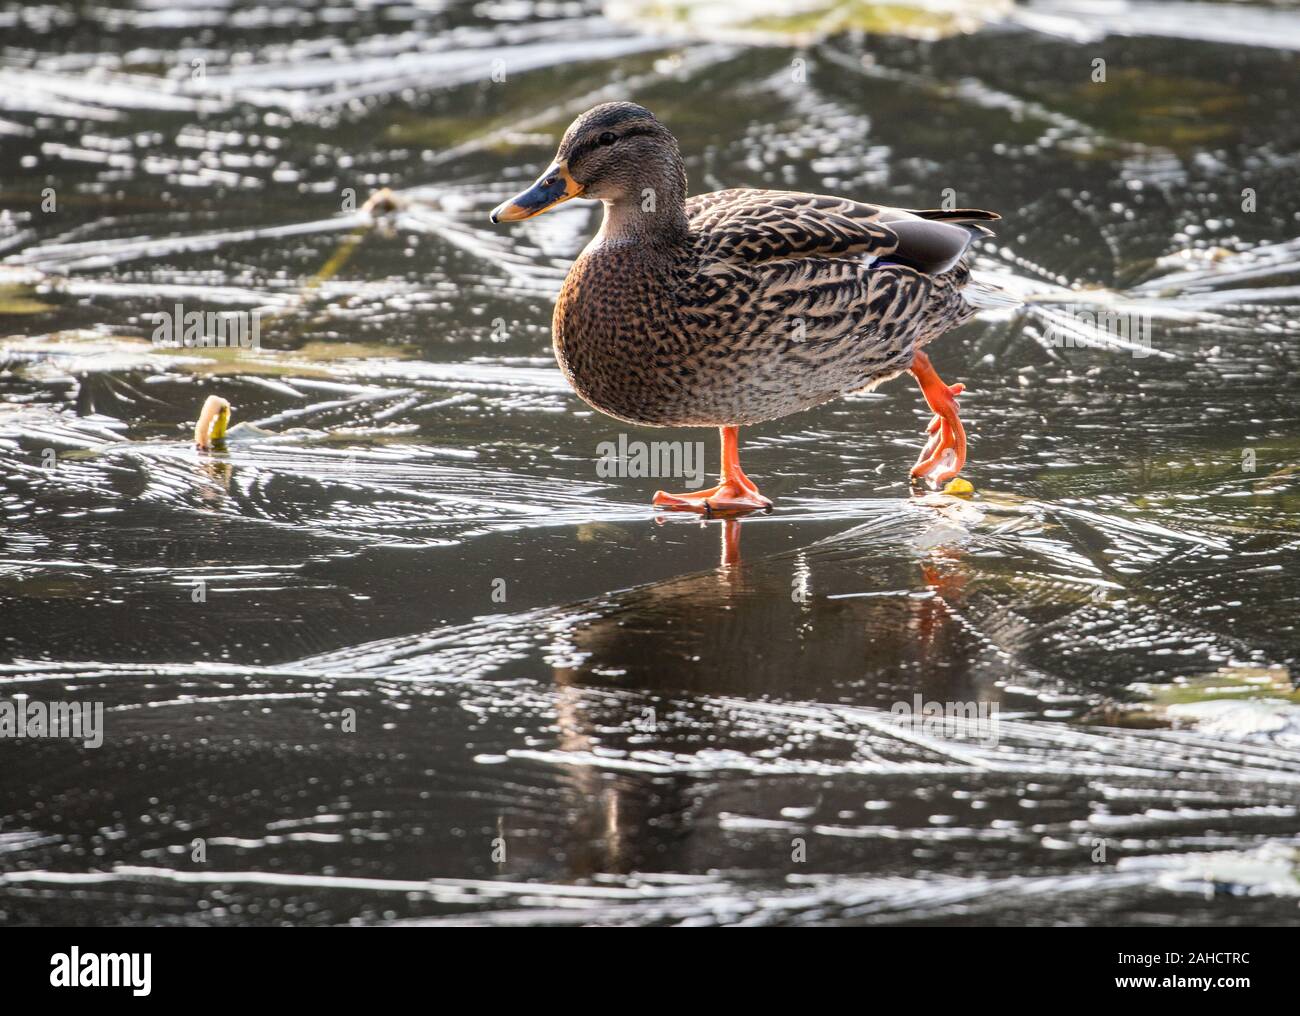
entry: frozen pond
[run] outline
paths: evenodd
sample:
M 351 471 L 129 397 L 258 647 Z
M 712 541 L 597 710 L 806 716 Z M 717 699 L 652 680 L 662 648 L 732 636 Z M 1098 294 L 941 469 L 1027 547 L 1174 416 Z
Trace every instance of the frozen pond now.
M 0 6 L 0 701 L 103 703 L 103 745 L 0 737 L 0 921 L 7 923 L 1296 923 L 1300 893 L 1300 404 L 1300 120 L 1295 113 L 1300 14 L 1263 3 L 962 4 L 903 18 L 850 4 L 844 25 L 807 15 L 649 17 L 639 4 L 142 3 Z M 622 96 L 644 103 L 678 135 L 694 191 L 745 185 L 840 193 L 904 207 L 936 207 L 945 196 L 1004 214 L 977 267 L 1025 299 L 1021 308 L 982 314 L 929 349 L 946 380 L 963 380 L 973 497 L 913 496 L 906 481 L 930 415 L 910 380 L 745 431 L 745 464 L 776 508 L 735 521 L 661 515 L 648 504 L 661 479 L 599 475 L 601 442 L 698 439 L 716 469 L 716 434 L 640 431 L 594 413 L 570 392 L 549 353 L 551 304 L 566 267 L 598 225 L 598 207 L 581 201 L 512 228 L 491 226 L 486 213 L 535 177 L 577 111 Z M 153 315 L 186 310 L 259 312 L 260 351 L 161 348 Z M 236 407 L 224 449 L 198 453 L 188 435 L 208 394 Z M 917 725 L 896 704 L 979 704 L 975 718 Z M 402 207 L 378 224 L 360 206 L 387 185 Z M 1133 326 L 1127 343 L 1095 343 L 1106 314 Z

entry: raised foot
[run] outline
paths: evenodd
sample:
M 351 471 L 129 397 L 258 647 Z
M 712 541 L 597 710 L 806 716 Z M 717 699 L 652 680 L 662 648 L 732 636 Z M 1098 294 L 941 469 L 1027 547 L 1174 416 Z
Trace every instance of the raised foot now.
M 941 381 L 924 355 L 918 353 L 913 369 L 929 406 L 935 414 L 926 430 L 930 436 L 911 472 L 912 477 L 928 481 L 936 490 L 958 475 L 966 462 L 966 436 L 958 414 L 956 397 L 964 391 L 964 384 L 947 385 Z
M 743 483 L 731 480 L 710 488 L 688 493 L 676 494 L 658 491 L 653 498 L 653 504 L 657 507 L 673 510 L 709 513 L 763 510 L 772 507 L 772 502 L 761 494 L 751 482 Z

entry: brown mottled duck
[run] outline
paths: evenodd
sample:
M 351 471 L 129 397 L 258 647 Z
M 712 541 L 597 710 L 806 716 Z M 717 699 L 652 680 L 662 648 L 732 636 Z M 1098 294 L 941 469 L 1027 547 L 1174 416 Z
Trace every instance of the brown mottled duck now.
M 939 486 L 957 475 L 965 463 L 966 439 L 954 399 L 964 388 L 942 382 L 922 347 L 976 313 L 964 292 L 971 277 L 964 257 L 974 237 L 989 231 L 975 222 L 1000 216 L 976 209 L 910 211 L 826 195 L 758 189 L 729 189 L 688 197 L 686 171 L 674 136 L 648 110 L 632 102 L 603 103 L 578 117 L 566 131 L 554 161 L 531 187 L 492 211 L 492 222 L 524 220 L 577 196 L 603 202 L 602 228 L 571 266 L 552 317 L 554 351 L 562 371 L 579 396 L 599 411 L 632 424 L 665 427 L 719 427 L 722 439 L 722 471 L 718 486 L 690 493 L 654 495 L 657 507 L 708 512 L 763 509 L 772 505 L 740 468 L 737 428 L 786 416 L 911 371 L 935 417 L 912 475 Z

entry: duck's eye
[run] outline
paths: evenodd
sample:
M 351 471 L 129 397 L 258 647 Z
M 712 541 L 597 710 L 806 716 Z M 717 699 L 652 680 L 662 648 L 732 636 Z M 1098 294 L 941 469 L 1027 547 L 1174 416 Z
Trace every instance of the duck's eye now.
M 598 145 L 607 146 L 614 144 L 617 139 L 617 135 L 612 132 L 603 132 L 598 138 Z

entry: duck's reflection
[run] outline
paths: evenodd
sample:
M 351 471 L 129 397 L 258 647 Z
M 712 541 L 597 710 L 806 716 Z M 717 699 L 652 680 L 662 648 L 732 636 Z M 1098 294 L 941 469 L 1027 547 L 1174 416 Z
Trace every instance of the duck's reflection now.
M 964 592 L 963 551 L 959 545 L 918 548 L 909 535 L 878 542 L 869 534 L 748 562 L 739 553 L 743 520 L 712 521 L 720 542 L 719 567 L 618 593 L 607 609 L 565 634 L 576 662 L 554 671 L 558 684 L 625 688 L 651 692 L 754 696 L 761 694 L 797 699 L 863 701 L 864 696 L 892 700 L 896 689 L 945 695 L 959 690 L 974 641 L 955 617 Z
M 697 784 L 693 777 L 637 760 L 693 754 L 701 749 L 701 732 L 644 716 L 647 708 L 665 710 L 699 696 L 831 703 L 887 709 L 918 694 L 928 701 L 968 701 L 980 697 L 971 668 L 981 646 L 959 619 L 966 580 L 961 544 L 916 539 L 915 525 L 882 524 L 795 552 L 744 562 L 739 551 L 744 519 L 706 522 L 718 531 L 720 556 L 718 568 L 619 593 L 610 608 L 567 633 L 566 665 L 552 671 L 560 691 L 557 748 L 576 755 L 613 752 L 626 761 L 617 766 L 574 764 L 567 777 L 588 808 L 576 820 L 566 854 L 575 877 L 599 871 L 673 870 L 665 857 L 641 857 L 641 841 L 652 840 L 662 849 L 664 837 L 637 837 L 645 826 L 681 823 L 683 853 L 695 852 L 688 816 Z M 627 690 L 635 694 L 608 698 L 591 695 L 594 688 Z

